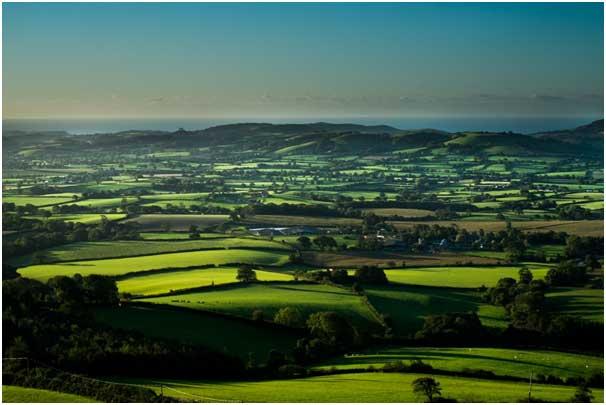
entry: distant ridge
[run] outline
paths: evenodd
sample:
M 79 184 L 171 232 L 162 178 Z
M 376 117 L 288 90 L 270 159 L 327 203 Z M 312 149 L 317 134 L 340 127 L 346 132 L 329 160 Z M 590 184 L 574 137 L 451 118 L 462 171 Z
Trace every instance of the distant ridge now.
M 543 132 L 534 134 L 532 136 L 543 139 L 557 140 L 558 141 L 574 144 L 602 145 L 603 148 L 604 136 L 604 119 L 600 119 L 592 122 L 589 124 L 577 127 L 573 129 L 565 130 Z
M 429 149 L 444 153 L 460 151 L 487 155 L 504 154 L 537 154 L 544 153 L 573 155 L 577 154 L 601 155 L 604 147 L 604 120 L 599 120 L 573 129 L 543 132 L 527 135 L 508 132 L 450 132 L 431 129 L 404 130 L 385 125 L 362 125 L 350 123 L 341 124 L 322 122 L 299 124 L 243 123 L 222 125 L 200 130 L 189 131 L 182 129 L 173 132 L 132 130 L 109 134 L 71 135 L 61 132 L 33 133 L 27 136 L 11 136 L 21 134 L 4 133 L 3 144 L 8 150 L 31 143 L 52 143 L 71 150 L 86 149 L 113 149 L 131 145 L 163 147 L 167 149 L 184 147 L 199 148 L 227 148 L 241 152 L 270 155 L 311 154 L 377 154 L 416 150 Z

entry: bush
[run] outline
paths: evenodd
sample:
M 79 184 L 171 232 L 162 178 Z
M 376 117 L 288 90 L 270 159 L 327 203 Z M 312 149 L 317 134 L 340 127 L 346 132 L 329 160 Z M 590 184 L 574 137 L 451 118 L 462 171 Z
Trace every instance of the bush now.
M 303 315 L 297 308 L 289 307 L 284 307 L 277 312 L 274 317 L 274 322 L 286 326 L 296 328 L 304 327 L 305 323 Z
M 260 309 L 254 309 L 252 313 L 252 320 L 262 322 L 260 321 L 264 321 L 264 312 Z
M 572 286 L 581 285 L 587 282 L 588 278 L 586 269 L 584 266 L 580 266 L 571 261 L 564 261 L 559 264 L 558 267 L 550 269 L 545 277 L 545 281 L 552 286 Z
M 467 343 L 481 341 L 486 334 L 486 331 L 482 325 L 476 313 L 446 313 L 448 314 L 430 315 L 426 317 L 422 329 L 415 334 L 415 339 L 422 340 L 430 343 L 441 344 Z
M 306 368 L 299 365 L 292 364 L 288 364 L 280 367 L 279 366 L 278 372 L 281 376 L 288 377 L 302 377 L 307 375 L 307 370 Z
M 356 270 L 354 276 L 359 282 L 373 284 L 383 284 L 388 283 L 388 280 L 383 269 L 381 269 L 376 266 L 363 266 Z

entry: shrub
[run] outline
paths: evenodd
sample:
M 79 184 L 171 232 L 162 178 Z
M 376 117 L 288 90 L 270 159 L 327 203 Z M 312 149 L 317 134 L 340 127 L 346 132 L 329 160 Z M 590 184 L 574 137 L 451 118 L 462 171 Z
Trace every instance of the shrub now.
M 285 326 L 297 328 L 305 326 L 305 323 L 303 315 L 297 308 L 289 307 L 284 307 L 277 312 L 274 317 L 274 322 Z

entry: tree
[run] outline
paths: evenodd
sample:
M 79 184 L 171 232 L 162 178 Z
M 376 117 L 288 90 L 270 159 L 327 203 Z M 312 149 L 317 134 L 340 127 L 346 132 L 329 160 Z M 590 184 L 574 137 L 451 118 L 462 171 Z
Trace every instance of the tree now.
M 365 265 L 355 271 L 355 277 L 359 282 L 368 283 L 378 284 L 382 284 L 389 283 L 385 273 L 383 269 L 379 268 L 376 266 L 367 266 Z
M 83 288 L 85 292 L 86 299 L 89 304 L 98 305 L 116 305 L 119 301 L 118 289 L 115 280 L 106 276 L 96 275 L 92 274 L 82 279 Z
M 307 250 L 311 248 L 312 243 L 309 237 L 305 236 L 302 236 L 297 239 L 297 242 L 301 245 L 302 249 Z
M 441 390 L 440 383 L 434 379 L 430 377 L 424 377 L 415 379 L 412 383 L 413 393 L 418 396 L 423 396 L 427 398 L 427 402 L 433 402 L 434 398 L 441 396 Z
M 330 271 L 330 280 L 336 283 L 340 283 L 341 284 L 345 283 L 349 280 L 349 276 L 347 270 L 343 269 L 333 269 L 335 270 Z
M 274 317 L 274 321 L 275 323 L 291 327 L 301 327 L 305 325 L 303 314 L 296 308 L 290 307 L 284 307 L 279 310 Z
M 41 264 L 45 263 L 48 258 L 45 252 L 40 251 L 36 251 L 32 256 L 32 260 L 31 258 L 33 264 Z
M 356 334 L 355 330 L 345 318 L 334 312 L 319 312 L 310 315 L 306 323 L 312 335 L 333 346 L 342 346 L 347 347 L 353 344 Z
M 264 312 L 260 309 L 254 309 L 252 313 L 252 320 L 261 322 L 262 321 L 264 320 Z
M 519 277 L 519 281 L 520 283 L 529 284 L 533 279 L 533 275 L 531 271 L 526 267 L 522 267 L 519 271 L 518 273 Z
M 329 236 L 323 235 L 316 237 L 313 241 L 313 243 L 317 245 L 321 250 L 336 248 L 338 245 L 335 239 Z
M 192 239 L 199 239 L 200 237 L 200 232 L 197 225 L 192 224 L 189 228 L 189 238 Z
M 577 387 L 577 388 L 574 395 L 571 399 L 570 401 L 576 403 L 590 403 L 594 397 L 590 388 L 584 383 Z
M 508 241 L 504 249 L 505 251 L 507 260 L 514 262 L 516 262 L 522 259 L 526 249 L 526 247 L 523 240 L 518 239 Z
M 450 313 L 429 315 L 425 318 L 423 327 L 415 335 L 415 339 L 422 340 L 429 343 L 445 344 L 460 343 L 464 342 L 481 341 L 486 334 L 486 331 L 482 325 L 477 313 Z
M 247 283 L 256 281 L 257 280 L 256 273 L 252 268 L 250 265 L 244 264 L 238 268 L 238 269 L 236 277 L 237 280 L 243 282 Z
M 573 286 L 585 283 L 587 280 L 587 272 L 585 267 L 578 265 L 572 261 L 563 261 L 559 263 L 558 267 L 550 269 L 545 276 L 545 281 L 552 286 Z

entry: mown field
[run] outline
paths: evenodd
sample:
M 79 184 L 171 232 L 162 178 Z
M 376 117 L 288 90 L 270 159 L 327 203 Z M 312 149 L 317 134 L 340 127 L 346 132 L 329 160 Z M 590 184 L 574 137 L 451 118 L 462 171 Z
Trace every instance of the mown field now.
M 259 362 L 264 362 L 270 350 L 274 349 L 286 352 L 292 348 L 300 336 L 295 332 L 282 328 L 271 328 L 259 323 L 248 322 L 197 312 L 174 309 L 139 307 L 128 306 L 119 308 L 96 308 L 95 313 L 95 319 L 100 322 L 118 328 L 138 331 L 148 336 L 179 341 L 186 343 L 202 345 L 216 350 L 228 352 L 247 360 L 251 352 L 254 359 Z
M 171 268 L 182 268 L 207 265 L 217 265 L 241 263 L 275 266 L 279 266 L 287 263 L 289 258 L 287 252 L 281 251 L 267 251 L 236 249 L 222 249 L 177 253 L 172 253 L 115 259 L 95 260 L 36 265 L 20 268 L 19 272 L 22 276 L 44 281 L 54 276 L 61 275 L 73 276 L 75 274 L 87 275 L 92 274 L 108 275 L 112 276 L 151 270 Z
M 237 267 L 222 267 L 218 268 L 211 268 L 182 271 L 173 271 L 147 275 L 137 276 L 116 282 L 120 292 L 127 292 L 133 294 L 141 294 L 145 295 L 167 293 L 173 290 L 177 290 L 202 286 L 217 285 L 236 282 Z M 289 274 L 268 271 L 256 270 L 257 279 L 261 281 L 289 281 L 294 278 Z
M 120 241 L 82 242 L 63 245 L 41 251 L 46 263 L 72 261 L 137 256 L 186 251 L 217 249 L 248 248 L 255 248 L 281 250 L 290 250 L 290 247 L 284 244 L 267 240 L 248 238 L 233 238 L 224 236 L 223 238 L 211 238 L 207 239 L 164 242 L 146 241 Z M 30 265 L 33 257 L 30 255 L 10 261 L 15 265 L 24 266 Z
M 459 267 L 454 266 L 452 267 L 432 267 L 412 268 L 390 269 L 384 271 L 390 282 L 440 287 L 475 288 L 483 286 L 490 287 L 495 286 L 499 279 L 507 277 L 517 279 L 521 266 Z M 548 271 L 549 267 L 536 264 L 527 266 L 532 272 L 535 279 L 543 279 Z
M 96 224 L 101 222 L 103 218 L 105 218 L 111 221 L 117 221 L 126 218 L 126 214 L 117 214 L 110 213 L 106 214 L 53 214 L 48 220 L 60 220 L 68 222 L 75 222 L 87 224 Z M 44 218 L 40 217 L 32 216 L 28 216 L 24 218 L 31 218 L 41 220 Z
M 225 222 L 230 218 L 226 215 L 203 215 L 181 214 L 145 214 L 128 220 L 128 222 L 135 222 L 139 224 L 141 232 L 148 231 L 187 231 L 191 225 L 196 225 L 202 229 L 208 227 L 221 224 Z
M 406 363 L 415 360 L 420 360 L 440 370 L 459 371 L 466 369 L 478 369 L 491 371 L 500 376 L 510 376 L 528 378 L 531 371 L 535 376 L 539 374 L 552 375 L 563 378 L 572 377 L 587 377 L 594 373 L 602 372 L 605 358 L 601 357 L 544 350 L 521 350 L 513 349 L 468 347 L 464 348 L 402 347 L 375 347 L 362 352 L 343 356 L 326 362 L 318 367 L 323 368 L 335 367 L 339 369 L 364 368 L 370 366 L 381 367 L 386 363 L 396 361 L 402 361 Z
M 556 288 L 546 294 L 547 303 L 552 310 L 567 315 L 575 317 L 581 317 L 589 320 L 604 323 L 604 291 L 600 289 L 564 288 Z
M 2 199 L 3 203 L 13 203 L 18 206 L 23 206 L 29 204 L 39 207 L 44 206 L 49 206 L 63 203 L 73 201 L 72 197 L 62 196 L 39 196 L 17 195 L 3 195 Z
M 17 140 L 6 155 L 3 169 L 4 201 L 21 207 L 4 206 L 5 263 L 16 265 L 21 276 L 43 281 L 57 275 L 100 274 L 114 277 L 120 296 L 120 306 L 90 308 L 100 325 L 136 331 L 148 337 L 198 345 L 237 356 L 245 363 L 265 365 L 272 350 L 290 354 L 302 337 L 323 337 L 304 348 L 313 358 L 301 363 L 315 371 L 336 368 L 344 374 L 274 380 L 280 371 L 265 379 L 232 374 L 228 380 L 200 381 L 197 372 L 187 381 L 144 379 L 121 364 L 128 383 L 137 383 L 187 401 L 304 402 L 418 402 L 424 399 L 413 396 L 411 382 L 417 377 L 434 377 L 442 384 L 444 396 L 463 402 L 518 402 L 528 398 L 528 382 L 444 376 L 437 372 L 424 374 L 360 372 L 371 365 L 378 369 L 387 362 L 421 360 L 439 370 L 454 372 L 486 370 L 502 376 L 527 379 L 530 373 L 584 378 L 604 369 L 604 359 L 591 338 L 585 336 L 577 349 L 558 341 L 548 323 L 532 318 L 520 328 L 541 329 L 542 337 L 528 336 L 528 343 L 542 350 L 520 350 L 502 336 L 511 322 L 504 308 L 484 302 L 482 286 L 492 287 L 503 277 L 518 279 L 519 268 L 527 265 L 539 280 L 562 259 L 594 266 L 576 287 L 548 287 L 542 320 L 562 314 L 603 323 L 604 297 L 600 282 L 603 277 L 603 255 L 595 249 L 599 241 L 568 241 L 588 249 L 578 254 L 566 243 L 569 235 L 603 236 L 603 161 L 599 155 L 556 152 L 544 157 L 530 146 L 484 143 L 491 134 L 402 131 L 382 146 L 383 132 L 370 142 L 355 129 L 320 124 L 318 131 L 289 125 L 279 128 L 245 124 L 229 128 L 209 129 L 209 136 L 153 135 L 154 142 L 146 142 L 145 132 L 129 133 L 100 136 L 65 138 L 44 134 L 53 143 Z M 476 312 L 489 333 L 478 347 L 422 347 L 441 340 L 411 340 L 429 316 L 455 312 Z M 285 306 L 299 309 L 305 318 L 319 311 L 333 311 L 352 322 L 362 337 L 375 335 L 361 346 L 330 348 L 339 331 L 318 332 L 273 323 L 274 315 Z M 341 285 L 304 281 L 298 272 L 334 268 L 349 271 L 371 265 L 384 268 L 389 284 L 371 284 L 355 280 L 366 296 L 354 294 L 351 277 Z M 45 391 L 3 386 L 4 401 L 41 402 L 88 400 Z M 532 396 L 542 401 L 567 402 L 576 386 L 535 384 Z M 39 345 L 58 329 L 21 321 L 24 342 Z M 107 329 L 77 348 L 63 346 L 80 321 L 75 318 L 55 347 L 69 352 L 107 341 Z M 67 283 L 52 288 L 49 315 L 71 316 L 68 305 L 61 305 Z M 60 349 L 45 352 L 49 362 L 82 371 L 87 356 L 72 356 L 69 363 L 57 361 Z M 238 283 L 236 276 L 241 263 L 253 264 L 259 283 Z M 304 225 L 317 229 L 293 229 L 258 238 L 253 228 L 288 228 Z M 538 262 L 510 264 L 508 257 L 519 247 Z M 387 316 L 394 339 L 390 340 L 376 313 Z M 8 340 L 9 353 L 21 350 L 20 342 Z M 192 224 L 201 232 L 199 239 L 189 239 Z M 530 238 L 526 233 L 568 232 Z M 19 307 L 11 319 L 28 320 Z M 603 402 L 603 390 L 593 389 L 596 402 Z M 563 350 L 582 350 L 585 354 L 551 351 L 555 346 Z M 86 280 L 81 288 L 89 293 L 96 287 Z M 86 225 L 51 224 L 53 220 L 76 222 Z M 439 332 L 449 333 L 459 325 L 445 325 Z M 524 233 L 505 232 L 509 223 Z M 139 355 L 144 349 L 123 343 Z M 24 287 L 19 285 L 9 291 L 17 295 Z M 39 320 L 36 306 L 28 316 Z M 98 226 L 104 216 L 114 222 Z M 298 240 L 303 232 L 313 243 Z M 461 229 L 486 232 L 468 235 Z M 73 157 L 76 144 L 83 152 Z
M 183 232 L 143 232 L 139 234 L 143 240 L 186 240 L 190 239 L 189 233 Z M 221 238 L 226 236 L 222 234 L 211 234 L 205 233 L 200 235 L 200 239 L 206 239 L 216 237 Z
M 2 402 L 9 403 L 61 403 L 96 402 L 96 400 L 89 398 L 77 395 L 41 389 L 2 385 Z
M 492 306 L 481 301 L 480 294 L 472 291 L 446 288 L 395 285 L 385 286 L 370 286 L 365 286 L 366 293 L 371 303 L 381 313 L 389 314 L 392 318 L 395 333 L 403 336 L 415 333 L 423 326 L 424 316 L 452 312 L 477 312 L 484 326 L 499 328 L 504 328 L 508 325 L 505 316 L 505 310 L 501 307 Z
M 395 251 L 383 250 L 385 251 L 352 251 L 330 252 L 317 252 L 305 251 L 302 255 L 306 263 L 320 267 L 338 267 L 342 268 L 353 267 L 359 267 L 365 265 L 374 265 L 384 267 L 390 267 L 401 266 L 404 262 L 406 266 L 428 266 L 426 267 L 470 264 L 479 265 L 495 265 L 502 261 L 501 259 L 489 257 L 469 256 L 463 254 L 447 252 L 432 254 L 425 254 L 403 253 Z
M 364 210 L 364 212 L 370 212 L 376 215 L 381 216 L 389 216 L 414 217 L 420 217 L 433 216 L 435 215 L 434 211 L 419 209 L 390 208 L 376 208 Z
M 347 290 L 326 285 L 316 284 L 291 283 L 275 284 L 255 284 L 216 289 L 216 290 L 166 296 L 140 300 L 146 302 L 174 305 L 180 307 L 208 310 L 250 318 L 255 309 L 261 309 L 268 320 L 272 318 L 278 310 L 287 306 L 296 307 L 305 315 L 321 311 L 333 311 L 343 315 L 355 323 L 368 326 L 377 322 L 366 305 L 362 302 L 360 297 Z
M 121 197 L 116 198 L 111 198 L 91 199 L 79 200 L 81 201 L 65 203 L 67 204 L 94 208 L 101 208 L 118 207 L 122 205 L 127 204 L 133 203 L 137 201 L 136 197 Z
M 512 226 L 530 232 L 546 232 L 552 230 L 555 232 L 566 232 L 581 236 L 603 236 L 603 220 L 561 221 L 557 220 L 545 221 L 537 221 L 532 221 L 512 222 Z M 477 231 L 481 229 L 487 232 L 494 231 L 498 231 L 506 229 L 507 223 L 504 221 L 424 221 L 423 224 L 432 225 L 449 226 L 455 223 L 458 227 L 467 229 L 469 231 Z M 399 229 L 411 229 L 420 222 L 411 221 L 390 221 L 390 223 Z
M 222 382 L 200 381 L 183 381 L 157 380 L 137 381 L 142 385 L 159 390 L 159 382 L 163 384 L 167 393 L 186 400 L 227 400 L 249 402 L 337 402 L 341 403 L 360 402 L 419 402 L 420 399 L 412 393 L 411 381 L 427 375 L 391 373 L 360 373 L 323 376 L 285 380 L 255 381 L 228 381 Z M 454 398 L 461 402 L 517 402 L 528 397 L 528 384 L 524 383 L 484 380 L 454 377 L 436 376 L 443 389 L 442 396 Z M 575 387 L 533 384 L 533 396 L 549 402 L 567 402 L 574 393 Z M 595 402 L 603 402 L 603 390 L 594 389 Z

